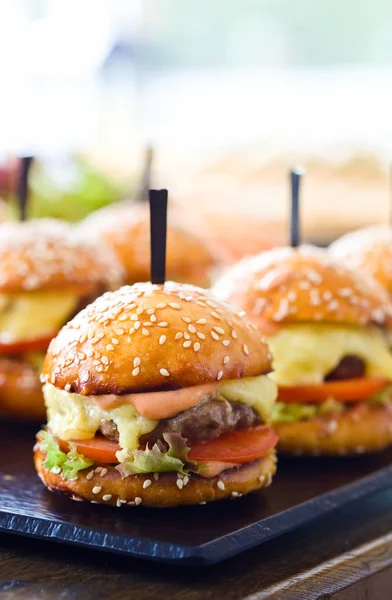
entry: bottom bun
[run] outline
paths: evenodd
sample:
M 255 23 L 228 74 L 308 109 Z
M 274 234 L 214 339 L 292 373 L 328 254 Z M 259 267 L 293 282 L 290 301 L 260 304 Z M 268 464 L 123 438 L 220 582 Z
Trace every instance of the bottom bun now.
M 159 508 L 163 508 L 189 504 L 200 504 L 231 497 L 238 497 L 260 488 L 269 486 L 276 471 L 276 457 L 275 450 L 271 450 L 266 456 L 260 459 L 223 472 L 218 476 L 209 479 L 193 474 L 183 477 L 175 473 L 148 474 L 130 476 L 123 478 L 113 466 L 99 466 L 81 471 L 77 480 L 66 480 L 59 474 L 44 469 L 45 454 L 39 448 L 34 455 L 35 467 L 41 479 L 50 491 L 66 493 L 73 499 L 119 506 L 126 505 L 141 505 Z
M 343 414 L 320 418 L 315 418 L 288 424 L 274 425 L 275 429 L 279 437 L 278 450 L 281 454 L 292 455 L 352 455 L 382 451 L 392 443 L 392 407 L 377 405 L 373 405 L 363 402 L 347 408 Z
M 21 360 L 0 359 L 0 420 L 7 420 L 28 422 L 35 423 L 43 423 L 46 419 L 46 414 L 41 384 L 36 369 L 31 365 Z

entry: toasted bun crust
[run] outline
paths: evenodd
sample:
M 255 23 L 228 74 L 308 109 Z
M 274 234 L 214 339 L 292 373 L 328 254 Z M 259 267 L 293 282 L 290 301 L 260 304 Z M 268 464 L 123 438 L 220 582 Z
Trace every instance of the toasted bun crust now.
M 198 504 L 242 495 L 261 488 L 269 486 L 276 471 L 276 455 L 273 449 L 264 458 L 221 473 L 219 476 L 209 479 L 190 474 L 188 483 L 180 489 L 177 483 L 179 479 L 177 473 L 160 473 L 158 479 L 154 478 L 153 474 L 130 476 L 122 479 L 119 472 L 112 466 L 108 466 L 104 476 L 95 469 L 93 479 L 87 480 L 86 476 L 92 469 L 87 469 L 79 473 L 78 479 L 74 481 L 65 480 L 60 475 L 46 470 L 43 465 L 46 454 L 36 449 L 34 456 L 35 467 L 43 482 L 50 490 L 69 494 L 76 500 L 82 499 L 112 505 L 120 506 L 127 504 L 135 505 L 135 498 L 137 504 L 150 507 L 163 508 L 189 504 Z M 143 483 L 148 480 L 152 483 L 145 490 Z M 98 471 L 102 470 L 101 466 Z
M 268 372 L 271 368 L 271 356 L 265 341 L 243 312 L 236 313 L 230 305 L 211 297 L 208 291 L 188 285 L 167 282 L 162 286 L 143 283 L 123 287 L 115 292 L 105 294 L 81 312 L 63 328 L 50 344 L 44 366 L 44 379 L 59 388 L 87 395 L 173 389 L 208 383 L 218 380 L 254 376 Z
M 22 361 L 4 359 L 0 359 L 0 420 L 7 420 L 28 422 L 35 423 L 43 423 L 46 419 L 46 414 L 42 392 L 42 385 L 40 384 L 39 377 L 33 366 Z
M 373 277 L 392 294 L 392 228 L 384 226 L 374 226 L 352 232 L 343 236 L 330 246 L 329 251 L 332 257 L 339 259 L 346 265 L 351 268 L 357 270 Z
M 372 406 L 368 403 L 363 402 L 346 410 L 342 415 L 335 416 L 330 419 L 324 418 L 315 418 L 288 424 L 275 425 L 275 429 L 279 437 L 278 449 L 280 453 L 294 455 L 349 455 L 381 451 L 392 443 L 392 407 L 382 406 Z
M 377 282 L 370 278 L 350 270 L 335 260 L 324 250 L 305 246 L 298 249 L 284 248 L 273 250 L 239 262 L 218 281 L 211 291 L 218 297 L 229 300 L 237 306 L 241 306 L 256 323 L 292 323 L 308 321 L 323 321 L 337 323 L 390 325 L 392 321 L 392 309 L 387 293 Z
M 116 252 L 126 271 L 126 283 L 132 284 L 136 282 L 150 280 L 150 224 L 149 213 L 146 206 L 137 205 L 124 202 L 100 210 L 88 217 L 81 225 L 81 230 L 94 239 L 103 240 Z M 169 214 L 169 220 L 167 232 L 167 246 L 166 265 L 167 279 L 182 282 L 191 283 L 195 285 L 208 286 L 210 282 L 210 272 L 217 264 L 218 259 L 204 240 L 201 240 Z
M 0 293 L 28 291 L 28 290 L 59 289 L 70 286 L 107 287 L 117 287 L 123 280 L 123 271 L 116 256 L 108 249 L 86 241 L 74 232 L 70 225 L 59 221 L 47 219 L 22 222 L 8 222 L 0 224 Z

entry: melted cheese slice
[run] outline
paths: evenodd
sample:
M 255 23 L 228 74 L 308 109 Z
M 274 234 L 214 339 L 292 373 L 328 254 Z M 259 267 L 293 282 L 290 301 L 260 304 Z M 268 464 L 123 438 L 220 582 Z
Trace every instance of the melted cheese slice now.
M 362 359 L 366 363 L 366 376 L 380 376 L 392 380 L 392 354 L 386 336 L 378 327 L 365 327 L 331 324 L 319 324 L 313 323 L 288 325 L 281 328 L 277 334 L 268 338 L 269 345 L 274 358 L 274 372 L 269 376 L 279 385 L 293 385 L 322 383 L 326 375 L 337 366 L 343 357 L 349 355 L 354 355 Z
M 10 343 L 42 338 L 57 332 L 64 324 L 77 307 L 79 300 L 78 296 L 65 291 L 33 291 L 24 293 L 0 294 L 0 343 Z
M 48 416 L 48 427 L 55 436 L 65 440 L 91 439 L 100 427 L 101 420 L 113 421 L 117 426 L 119 434 L 119 441 L 121 448 L 131 451 L 137 449 L 139 437 L 152 431 L 158 425 L 158 419 L 146 418 L 137 411 L 134 405 L 124 400 L 124 404 L 110 409 L 106 409 L 92 398 L 58 389 L 51 384 L 45 384 L 43 390 Z M 258 412 L 264 421 L 269 419 L 277 396 L 277 388 L 275 383 L 265 376 L 220 382 L 216 387 L 217 395 L 233 401 L 242 402 L 251 406 Z M 170 392 L 155 392 L 156 397 L 155 402 L 161 397 L 166 406 L 170 407 Z M 183 408 L 179 408 L 175 390 L 172 398 L 176 405 L 176 415 L 189 407 L 189 402 L 185 403 Z M 193 406 L 201 400 L 196 393 Z M 193 387 L 187 389 L 193 395 Z

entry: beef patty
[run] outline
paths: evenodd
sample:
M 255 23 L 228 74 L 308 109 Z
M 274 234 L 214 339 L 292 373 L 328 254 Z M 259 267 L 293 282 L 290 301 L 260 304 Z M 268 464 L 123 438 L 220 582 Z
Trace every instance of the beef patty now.
M 344 380 L 362 377 L 365 375 L 365 364 L 363 360 L 353 355 L 348 355 L 343 357 L 339 364 L 330 372 L 324 377 L 325 381 L 329 381 Z
M 233 402 L 223 399 L 214 398 L 207 396 L 194 407 L 180 413 L 174 417 L 161 420 L 153 431 L 139 438 L 142 444 L 156 441 L 162 438 L 162 433 L 180 433 L 189 441 L 195 443 L 205 442 L 218 437 L 226 432 L 250 428 L 261 423 L 261 419 L 257 412 L 250 406 L 239 402 Z M 100 427 L 100 431 L 107 438 L 118 441 L 118 433 L 116 424 L 111 421 L 103 420 Z

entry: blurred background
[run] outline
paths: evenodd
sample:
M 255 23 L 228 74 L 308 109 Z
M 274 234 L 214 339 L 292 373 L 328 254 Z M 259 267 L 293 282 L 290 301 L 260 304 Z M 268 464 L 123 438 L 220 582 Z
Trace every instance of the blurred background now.
M 295 0 L 199 0 L 193 3 L 182 0 L 0 0 L 0 194 L 7 202 L 2 211 L 9 212 L 13 199 L 16 156 L 29 153 L 37 157 L 31 174 L 32 212 L 36 216 L 51 215 L 77 220 L 99 207 L 137 194 L 146 145 L 154 147 L 154 185 L 169 188 L 171 202 L 203 216 L 204 233 L 230 246 L 234 258 L 258 248 L 287 242 L 288 194 L 288 168 L 299 163 L 306 166 L 303 194 L 302 221 L 305 240 L 326 243 L 344 231 L 370 223 L 388 222 L 391 214 L 392 102 L 392 3 L 387 0 Z

